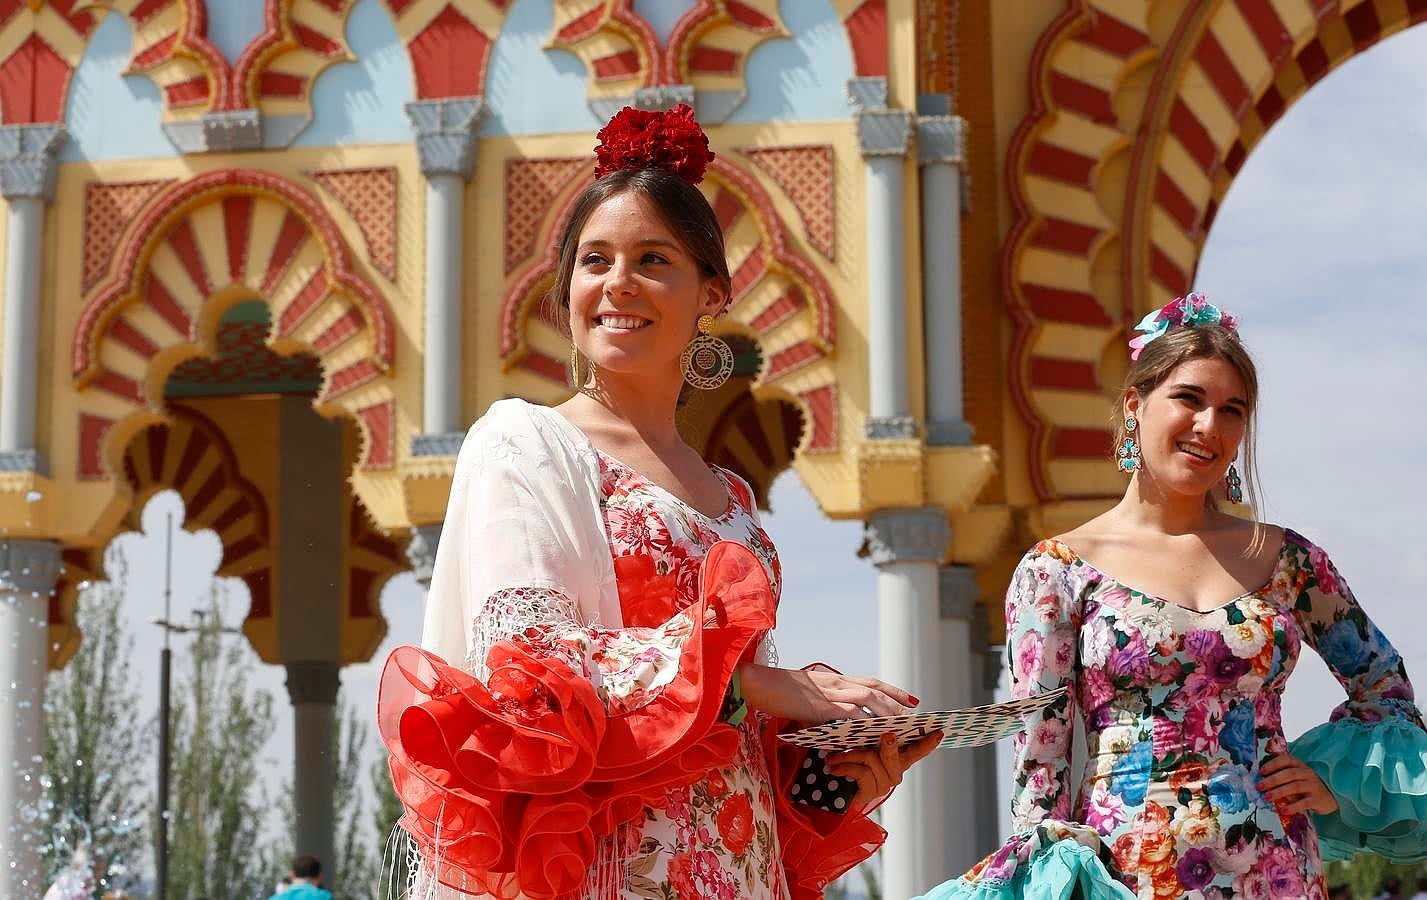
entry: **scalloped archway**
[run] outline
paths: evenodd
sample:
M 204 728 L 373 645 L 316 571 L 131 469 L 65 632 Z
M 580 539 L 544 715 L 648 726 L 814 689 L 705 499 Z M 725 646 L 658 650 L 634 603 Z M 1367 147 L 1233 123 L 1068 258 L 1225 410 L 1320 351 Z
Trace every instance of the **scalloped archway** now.
M 170 373 L 187 358 L 217 355 L 218 323 L 234 305 L 256 299 L 269 305 L 273 325 L 266 344 L 281 356 L 307 352 L 319 360 L 324 376 L 315 404 L 321 414 L 351 416 L 365 437 L 359 468 L 389 469 L 395 405 L 389 373 L 394 362 L 395 323 L 384 299 L 349 263 L 349 251 L 325 210 L 304 187 L 267 172 L 227 168 L 165 187 L 129 225 L 116 253 L 113 270 L 84 307 L 71 338 L 71 369 L 79 398 L 79 477 L 89 479 L 111 478 L 120 471 L 124 450 L 141 427 L 162 419 L 164 385 Z
M 1129 6 L 1107 0 L 1074 0 L 1039 40 L 1030 64 L 1031 109 L 1009 147 L 1006 170 L 1015 219 L 1003 250 L 1003 287 L 1014 329 L 1008 364 L 1014 402 L 1030 429 L 1028 476 L 1038 501 L 1049 502 L 1118 496 L 1121 480 L 1105 461 L 1111 454 L 1108 401 L 1125 369 L 1121 338 L 1139 316 L 1188 289 L 1214 213 L 1250 151 L 1291 104 L 1335 67 L 1395 32 L 1427 19 L 1425 0 L 1178 0 Z

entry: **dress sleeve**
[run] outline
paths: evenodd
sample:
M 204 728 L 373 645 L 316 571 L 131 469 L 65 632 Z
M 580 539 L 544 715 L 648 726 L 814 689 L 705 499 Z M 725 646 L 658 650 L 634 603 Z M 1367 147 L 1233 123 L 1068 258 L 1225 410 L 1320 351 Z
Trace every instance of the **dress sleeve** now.
M 1006 649 L 1011 699 L 1023 699 L 1065 687 L 1066 695 L 1035 716 L 1026 729 L 1014 738 L 1012 813 L 1014 831 L 1024 831 L 1047 819 L 1069 820 L 1071 814 L 1070 751 L 1077 714 L 1076 680 L 1078 632 L 1080 627 L 1079 599 L 1073 595 L 1065 564 L 1050 554 L 1032 554 L 1022 561 L 1012 576 L 1005 603 Z
M 1072 821 L 1073 790 L 1069 771 L 1073 730 L 1079 718 L 1077 706 L 1078 648 L 1082 614 L 1079 580 L 1074 575 L 1069 551 L 1053 540 L 1034 547 L 1015 570 L 1006 597 L 1006 648 L 1012 699 L 1026 698 L 1064 687 L 1067 694 L 1028 722 L 1028 727 L 1014 739 L 1012 831 L 1005 843 L 961 876 L 936 886 L 919 900 L 1024 900 L 1031 897 L 1053 900 L 1133 900 L 1135 894 L 1119 880 L 1112 853 L 1092 826 Z
M 1314 816 L 1325 859 L 1341 859 L 1366 850 L 1403 863 L 1427 858 L 1427 736 L 1402 659 L 1385 636 L 1368 617 L 1328 556 L 1317 546 L 1289 532 L 1284 552 L 1288 558 L 1279 577 L 1291 578 L 1296 597 L 1294 612 L 1302 635 L 1319 654 L 1348 694 L 1345 701 L 1332 712 L 1329 722 L 1313 728 L 1291 744 L 1289 751 L 1312 767 L 1339 802 L 1336 813 Z

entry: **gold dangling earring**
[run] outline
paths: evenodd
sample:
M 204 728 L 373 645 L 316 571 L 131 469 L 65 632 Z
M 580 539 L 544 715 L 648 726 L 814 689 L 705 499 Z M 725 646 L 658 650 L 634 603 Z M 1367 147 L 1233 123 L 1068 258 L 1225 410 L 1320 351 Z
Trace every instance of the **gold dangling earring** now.
M 579 391 L 583 389 L 587 378 L 582 377 L 579 352 L 577 347 L 572 340 L 570 355 L 570 376 L 571 386 L 574 390 Z
M 698 321 L 698 333 L 685 348 L 680 359 L 684 380 L 692 386 L 702 390 L 714 390 L 725 384 L 734 372 L 734 355 L 727 341 L 711 334 L 716 321 L 712 315 L 702 315 Z

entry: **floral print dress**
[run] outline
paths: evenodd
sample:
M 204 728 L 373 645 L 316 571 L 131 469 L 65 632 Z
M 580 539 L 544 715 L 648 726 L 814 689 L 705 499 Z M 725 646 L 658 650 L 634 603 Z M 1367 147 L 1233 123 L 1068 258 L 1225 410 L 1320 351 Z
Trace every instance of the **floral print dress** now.
M 787 893 L 777 839 L 772 788 L 757 717 L 749 714 L 739 724 L 739 751 L 733 765 L 714 771 L 702 782 L 669 791 L 662 806 L 646 807 L 638 832 L 637 848 L 629 862 L 624 896 L 643 898 L 709 898 L 715 900 L 786 897 Z M 752 491 L 740 478 L 718 467 L 711 467 L 727 488 L 729 503 L 718 517 L 708 517 L 612 457 L 600 453 L 602 503 L 626 627 L 658 627 L 696 600 L 701 561 L 709 548 L 722 539 L 747 545 L 763 564 L 776 596 L 782 578 L 776 550 L 758 521 Z M 638 707 L 678 666 L 678 646 L 644 644 L 632 655 L 612 646 L 598 650 L 598 664 L 612 703 L 624 708 Z
M 1058 541 L 1041 542 L 1026 555 L 1014 575 L 1006 603 L 1007 655 L 1016 699 L 1067 686 L 1068 696 L 1038 716 L 1015 741 L 1014 837 L 962 877 L 932 890 L 927 897 L 1022 897 L 1034 883 L 1038 898 L 1324 898 L 1321 857 L 1369 849 L 1399 859 L 1420 858 L 1427 850 L 1422 821 L 1427 805 L 1427 740 L 1401 658 L 1363 611 L 1324 551 L 1289 530 L 1268 583 L 1211 610 L 1199 612 L 1120 584 Z M 1282 691 L 1305 642 L 1321 655 L 1349 695 L 1328 722 L 1290 744 L 1281 730 Z M 1291 752 L 1312 766 L 1339 801 L 1340 811 L 1328 816 L 1281 816 L 1256 787 L 1260 768 L 1272 755 Z M 1072 784 L 1071 741 L 1076 724 L 1084 729 L 1089 756 L 1078 785 Z

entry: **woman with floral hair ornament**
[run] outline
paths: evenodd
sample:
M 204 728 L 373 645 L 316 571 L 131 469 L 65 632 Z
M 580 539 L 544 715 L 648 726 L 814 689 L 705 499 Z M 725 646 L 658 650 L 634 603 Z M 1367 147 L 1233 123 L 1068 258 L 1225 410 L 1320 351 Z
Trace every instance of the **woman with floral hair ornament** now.
M 1014 746 L 1013 838 L 962 877 L 933 889 L 926 898 L 1043 898 L 1048 899 L 1326 898 L 1321 861 L 1367 850 L 1403 862 L 1427 857 L 1427 737 L 1401 658 L 1364 612 L 1326 554 L 1299 533 L 1221 511 L 1220 504 L 1253 501 L 1253 421 L 1258 394 L 1256 368 L 1238 336 L 1235 319 L 1192 293 L 1145 317 L 1130 343 L 1132 361 L 1117 412 L 1116 466 L 1130 478 L 1120 503 L 1081 527 L 1031 548 L 1015 571 L 1006 600 L 1006 649 L 1014 698 L 1067 686 L 1067 696 L 1031 722 Z M 1348 695 L 1325 723 L 1290 744 L 1281 727 L 1281 694 L 1304 643 L 1316 649 Z M 1084 731 L 1089 756 L 1079 786 L 1072 785 L 1070 749 L 1077 726 Z
M 774 623 L 780 580 L 779 558 L 758 520 L 752 490 L 736 475 L 702 460 L 674 429 L 682 389 L 718 387 L 731 373 L 732 353 L 711 331 L 730 298 L 721 227 L 697 185 L 713 153 L 687 105 L 666 112 L 623 109 L 599 134 L 597 177 L 576 199 L 562 236 L 553 299 L 570 331 L 573 398 L 553 409 L 514 400 L 498 401 L 470 430 L 460 453 L 428 598 L 422 649 L 399 647 L 387 662 L 379 700 L 379 725 L 420 868 L 411 895 L 555 898 L 799 898 L 820 896 L 825 885 L 872 854 L 886 836 L 867 815 L 937 739 L 831 757 L 824 778 L 856 782 L 856 792 L 826 810 L 793 801 L 790 781 L 812 763 L 775 735 L 787 723 L 903 713 L 918 701 L 897 687 L 820 668 L 794 672 L 773 666 L 766 638 Z

